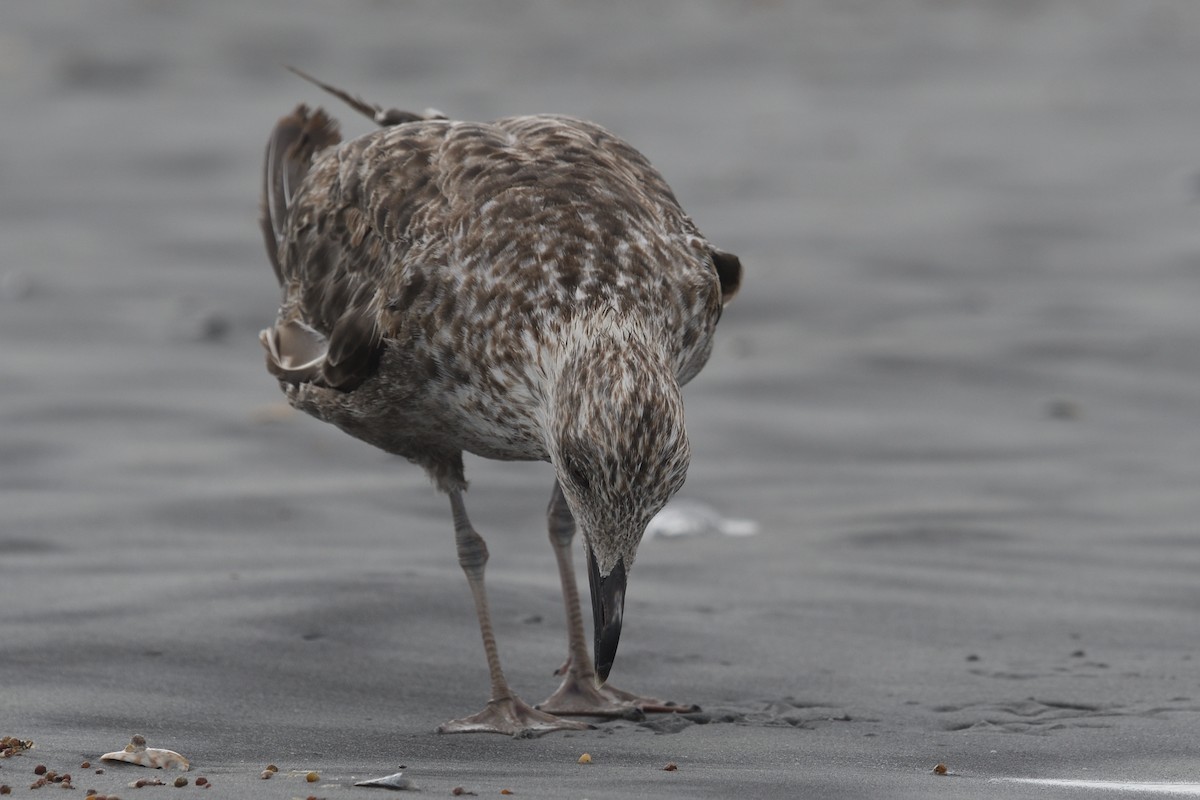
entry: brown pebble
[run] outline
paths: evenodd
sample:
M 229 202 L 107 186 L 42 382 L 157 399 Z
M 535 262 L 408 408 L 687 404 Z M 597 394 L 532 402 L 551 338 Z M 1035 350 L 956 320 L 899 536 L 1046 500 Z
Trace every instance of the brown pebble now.
M 0 786 L 0 794 L 5 794 L 3 795 L 11 794 L 12 790 L 10 786 L 6 784 Z
M 139 779 L 133 783 L 133 788 L 143 788 L 147 785 L 148 781 L 145 779 Z
M 33 771 L 35 775 L 46 775 L 47 769 L 45 765 L 40 764 L 35 767 Z
M 100 775 L 101 775 L 105 774 L 105 770 L 102 768 L 98 768 L 95 770 L 95 774 Z
M 280 769 L 274 764 L 268 764 L 265 769 L 270 772 L 277 773 Z
M 311 771 L 306 774 L 305 778 L 307 782 L 311 783 L 316 782 L 320 780 L 320 776 L 318 772 L 314 771 Z
M 204 786 L 208 784 L 208 780 L 205 777 L 201 776 L 195 779 L 195 786 Z
M 663 771 L 677 771 L 679 766 L 674 762 L 669 762 L 663 767 Z
M 91 768 L 91 764 L 89 761 L 85 761 L 81 763 L 80 768 L 83 769 L 87 769 Z
M 500 794 L 505 795 L 513 795 L 512 791 L 508 789 L 502 789 L 500 793 Z
M 940 763 L 935 766 L 933 770 L 934 774 L 941 775 L 945 775 L 949 772 L 947 767 L 944 763 Z
M 188 779 L 182 776 L 180 776 L 174 779 L 174 787 L 181 788 L 188 785 Z

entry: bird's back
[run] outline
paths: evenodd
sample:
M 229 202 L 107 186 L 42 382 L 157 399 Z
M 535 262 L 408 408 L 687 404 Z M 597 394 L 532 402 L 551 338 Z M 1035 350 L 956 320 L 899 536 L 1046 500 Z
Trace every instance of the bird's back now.
M 736 290 L 741 271 L 736 259 L 711 247 L 685 215 L 661 175 L 634 148 L 596 125 L 564 117 L 532 116 L 477 123 L 430 119 L 399 124 L 338 145 L 335 123 L 302 107 L 280 123 L 267 154 L 263 229 L 285 294 L 274 332 L 267 336 L 269 368 L 285 383 L 318 385 L 343 394 L 363 418 L 399 413 L 388 407 L 406 403 L 409 417 L 351 433 L 409 457 L 402 443 L 380 441 L 383 429 L 420 419 L 444 433 L 447 445 L 498 458 L 546 458 L 541 416 L 562 349 L 573 338 L 611 330 L 620 342 L 634 335 L 667 361 L 682 384 L 704 365 L 722 302 Z

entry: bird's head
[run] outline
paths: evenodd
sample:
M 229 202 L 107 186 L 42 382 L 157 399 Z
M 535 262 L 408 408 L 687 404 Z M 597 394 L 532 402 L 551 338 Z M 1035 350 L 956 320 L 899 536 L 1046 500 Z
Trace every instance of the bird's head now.
M 680 388 L 668 360 L 638 339 L 618 337 L 614 340 L 599 340 L 567 360 L 557 383 L 550 449 L 558 480 L 585 541 L 594 618 L 596 675 L 603 684 L 611 668 L 620 636 L 627 577 L 648 522 L 683 485 L 690 459 Z

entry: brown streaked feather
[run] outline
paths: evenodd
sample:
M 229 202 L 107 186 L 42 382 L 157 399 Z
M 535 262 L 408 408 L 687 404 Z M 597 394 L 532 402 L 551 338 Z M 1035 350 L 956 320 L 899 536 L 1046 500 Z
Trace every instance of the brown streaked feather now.
M 552 459 L 545 407 L 556 391 L 545 371 L 584 330 L 637 329 L 627 335 L 650 339 L 644 359 L 663 362 L 671 383 L 686 384 L 706 362 L 720 309 L 737 291 L 741 268 L 736 256 L 713 249 L 682 209 L 664 179 L 637 150 L 598 125 L 566 117 L 530 116 L 481 123 L 422 118 L 376 131 L 316 154 L 299 189 L 289 196 L 277 257 L 285 294 L 274 332 L 263 333 L 272 374 L 301 392 L 289 395 L 294 404 L 387 451 L 424 465 L 443 488 L 466 485 L 454 456 L 464 449 L 487 458 Z M 373 119 L 378 108 L 318 82 Z M 638 415 L 675 414 L 652 405 L 637 405 Z M 613 366 L 624 370 L 619 352 L 613 352 Z

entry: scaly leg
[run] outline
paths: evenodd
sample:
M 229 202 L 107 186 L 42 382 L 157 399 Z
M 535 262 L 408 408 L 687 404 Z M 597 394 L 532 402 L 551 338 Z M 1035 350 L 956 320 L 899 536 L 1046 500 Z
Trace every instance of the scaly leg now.
M 684 706 L 649 698 L 643 698 L 608 685 L 598 687 L 595 672 L 586 643 L 580 600 L 572 562 L 571 547 L 575 531 L 575 522 L 560 486 L 556 480 L 548 512 L 549 537 L 554 548 L 562 585 L 568 630 L 568 660 L 556 674 L 564 674 L 563 681 L 554 694 L 536 707 L 557 715 L 603 716 L 631 719 L 642 719 L 645 713 L 699 711 L 698 706 Z
M 529 706 L 512 692 L 502 672 L 499 659 L 484 587 L 484 570 L 488 557 L 487 545 L 472 527 L 467 516 L 460 490 L 450 492 L 459 560 L 472 591 L 491 680 L 491 697 L 486 708 L 477 714 L 445 723 L 438 728 L 439 733 L 492 732 L 527 738 L 558 730 L 580 730 L 591 727 L 581 722 L 560 719 L 552 715 Z

